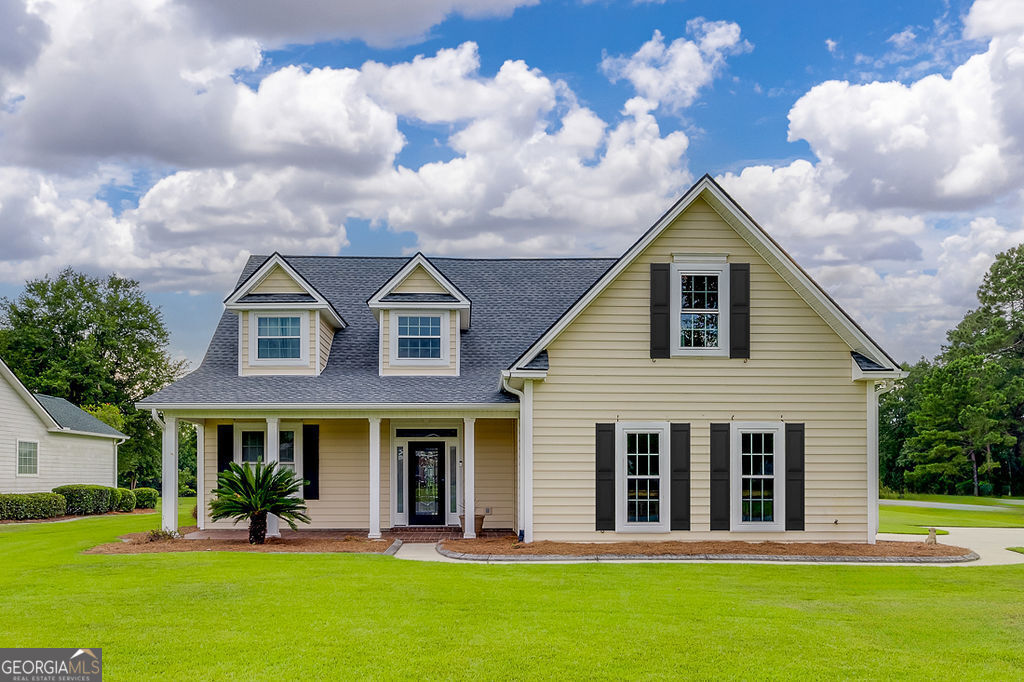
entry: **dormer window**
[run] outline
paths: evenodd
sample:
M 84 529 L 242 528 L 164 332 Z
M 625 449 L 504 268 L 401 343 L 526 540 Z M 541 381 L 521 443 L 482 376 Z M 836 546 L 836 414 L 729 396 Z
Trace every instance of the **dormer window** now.
M 390 344 L 390 364 L 398 366 L 403 365 L 450 365 L 450 311 L 416 311 L 392 310 L 390 313 L 389 328 L 394 330 L 394 337 Z
M 309 365 L 309 313 L 305 311 L 253 311 L 249 316 L 250 321 L 249 340 L 250 338 L 249 365 Z
M 257 316 L 257 359 L 299 359 L 301 355 L 301 318 L 297 316 L 281 317 Z
M 441 315 L 406 315 L 398 314 L 397 319 L 397 359 L 441 359 Z

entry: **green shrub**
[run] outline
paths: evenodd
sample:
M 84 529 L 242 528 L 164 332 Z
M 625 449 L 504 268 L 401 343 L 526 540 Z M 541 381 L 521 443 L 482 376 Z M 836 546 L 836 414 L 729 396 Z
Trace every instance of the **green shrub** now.
M 7 520 L 42 519 L 66 515 L 66 500 L 61 494 L 52 493 L 0 494 L 0 519 Z
M 111 492 L 110 507 L 110 511 L 116 510 L 120 504 L 121 500 L 123 496 L 120 488 L 113 488 Z
M 115 507 L 115 511 L 128 512 L 133 511 L 136 506 L 136 495 L 132 490 L 124 488 L 119 488 L 120 498 L 118 503 Z
M 158 491 L 152 488 L 141 487 L 134 490 L 136 498 L 136 508 L 151 509 L 155 508 L 158 498 Z
M 111 504 L 112 494 L 115 489 L 108 486 L 76 484 L 61 486 L 53 489 L 53 492 L 64 496 L 67 501 L 67 513 L 73 515 L 103 514 L 111 510 Z

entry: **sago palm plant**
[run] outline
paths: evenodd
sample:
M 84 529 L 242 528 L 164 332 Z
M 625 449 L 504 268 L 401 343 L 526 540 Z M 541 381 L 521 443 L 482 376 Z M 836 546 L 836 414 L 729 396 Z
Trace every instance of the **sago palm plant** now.
M 297 530 L 296 522 L 309 523 L 310 519 L 305 513 L 306 505 L 298 494 L 304 482 L 291 471 L 278 467 L 276 463 L 266 464 L 261 463 L 240 465 L 232 462 L 227 469 L 218 474 L 218 487 L 213 490 L 213 498 L 210 504 L 211 518 L 217 520 L 228 518 L 236 521 L 249 520 L 249 544 L 264 544 L 267 530 L 267 514 L 273 514 L 288 523 L 292 530 Z

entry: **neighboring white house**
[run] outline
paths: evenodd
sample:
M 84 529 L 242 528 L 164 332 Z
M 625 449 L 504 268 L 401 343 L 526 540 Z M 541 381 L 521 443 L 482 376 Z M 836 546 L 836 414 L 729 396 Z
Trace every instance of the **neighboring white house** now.
M 94 484 L 116 486 L 118 445 L 127 440 L 126 436 L 63 399 L 30 392 L 0 358 L 0 493 L 19 492 L 45 492 L 64 484 Z

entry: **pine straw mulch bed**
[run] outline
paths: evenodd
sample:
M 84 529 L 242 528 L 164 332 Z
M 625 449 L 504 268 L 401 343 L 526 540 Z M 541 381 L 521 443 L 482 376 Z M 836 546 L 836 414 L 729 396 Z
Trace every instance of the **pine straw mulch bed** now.
M 9 524 L 38 523 L 45 523 L 60 522 L 92 518 L 98 518 L 108 516 L 128 515 L 139 514 L 150 514 L 155 513 L 155 509 L 144 509 L 140 508 L 129 512 L 112 511 L 102 514 L 80 515 L 66 515 L 41 519 L 8 519 L 0 520 L 0 525 Z
M 84 554 L 130 554 L 176 552 L 218 551 L 239 552 L 285 553 L 384 553 L 392 544 L 391 540 L 372 540 L 350 536 L 343 539 L 320 539 L 312 537 L 267 538 L 265 545 L 250 545 L 247 539 L 190 540 L 185 538 L 149 540 L 149 531 L 121 536 L 121 542 L 99 545 L 86 550 Z M 194 526 L 179 528 L 182 535 L 199 530 Z
M 949 545 L 906 541 L 880 541 L 873 545 L 865 543 L 805 542 L 689 541 L 581 543 L 542 541 L 527 544 L 518 542 L 514 536 L 498 538 L 459 539 L 442 541 L 439 546 L 443 553 L 454 558 L 475 559 L 511 559 L 535 560 L 549 558 L 569 559 L 666 558 L 715 559 L 740 558 L 780 560 L 894 561 L 904 559 L 911 561 L 936 561 L 940 562 L 977 559 L 976 555 L 968 549 Z

